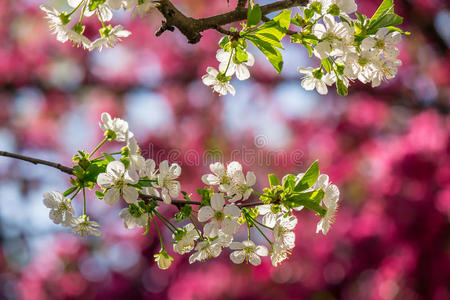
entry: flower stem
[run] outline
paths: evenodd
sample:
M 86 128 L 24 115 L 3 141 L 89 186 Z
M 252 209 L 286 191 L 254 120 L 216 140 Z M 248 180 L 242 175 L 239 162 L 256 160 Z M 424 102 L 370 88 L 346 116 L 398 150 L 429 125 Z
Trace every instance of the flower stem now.
M 80 1 L 80 2 L 77 7 L 76 7 L 66 16 L 70 16 L 69 17 L 78 10 L 83 3 L 85 1 Z
M 152 217 L 152 219 L 154 223 L 157 230 L 160 241 L 161 247 L 162 250 L 166 249 L 164 247 L 162 236 L 160 230 L 154 217 Z
M 108 139 L 109 138 L 104 137 L 106 138 L 102 140 L 93 151 L 89 154 L 89 158 L 94 154 L 95 154 L 96 151 L 105 144 Z
M 76 191 L 69 200 L 71 200 L 68 202 L 71 202 L 79 192 L 80 192 L 81 188 L 78 188 Z
M 191 215 L 190 218 L 190 219 L 194 226 L 199 236 L 203 241 L 204 239 L 203 234 L 201 233 L 197 225 L 194 221 Z
M 166 226 L 169 227 L 169 228 L 173 233 L 172 227 L 175 231 L 178 229 L 168 220 L 168 219 L 161 214 L 155 210 L 154 211 L 154 212 L 163 223 L 166 223 Z M 168 226 L 170 225 L 172 228 L 171 228 Z
M 83 192 L 83 212 L 85 216 L 86 214 L 86 200 L 85 187 L 82 188 Z

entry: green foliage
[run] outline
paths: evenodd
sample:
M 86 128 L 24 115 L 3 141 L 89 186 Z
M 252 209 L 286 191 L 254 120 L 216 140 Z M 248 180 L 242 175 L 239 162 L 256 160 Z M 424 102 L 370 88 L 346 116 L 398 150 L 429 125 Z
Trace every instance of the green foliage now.
M 336 82 L 337 90 L 338 94 L 342 96 L 346 96 L 348 93 L 348 88 L 339 77 Z
M 105 0 L 90 0 L 89 5 L 88 7 L 90 11 L 93 11 L 98 8 L 98 6 L 105 3 L 107 1 Z
M 281 39 L 285 36 L 291 21 L 291 12 L 288 10 L 284 10 L 273 19 L 263 24 L 256 28 L 242 34 L 241 36 L 251 42 L 264 54 L 279 74 L 281 72 L 283 65 L 283 59 L 279 49 L 283 49 L 281 42 Z
M 182 206 L 181 206 L 179 211 L 176 215 L 175 213 L 175 221 L 177 222 L 181 222 L 189 218 L 192 214 L 192 206 L 187 204 Z
M 318 161 L 315 161 L 314 163 L 310 165 L 310 166 L 301 179 L 296 185 L 295 187 L 295 191 L 300 192 L 298 191 L 303 191 L 309 188 L 314 185 L 317 180 L 319 176 L 319 166 Z
M 251 0 L 249 3 L 247 17 L 247 25 L 248 27 L 252 27 L 258 24 L 261 20 L 262 16 L 261 9 L 259 5 L 254 3 L 255 2 Z
M 205 187 L 202 189 L 199 188 L 198 187 L 197 192 L 201 197 L 201 207 L 204 206 L 210 206 L 210 199 L 214 192 L 214 189 L 211 187 Z
M 66 190 L 63 194 L 64 197 L 67 197 L 68 196 L 77 190 L 79 188 L 76 186 L 74 186 Z
M 269 183 L 271 188 L 272 188 L 276 186 L 280 185 L 278 177 L 274 174 L 268 174 Z

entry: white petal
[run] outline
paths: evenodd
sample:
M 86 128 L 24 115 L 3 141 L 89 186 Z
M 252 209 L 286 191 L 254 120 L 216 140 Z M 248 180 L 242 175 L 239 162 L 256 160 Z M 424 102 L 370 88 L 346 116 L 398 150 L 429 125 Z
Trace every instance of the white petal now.
M 256 182 L 256 177 L 254 173 L 255 172 L 250 171 L 248 173 L 247 171 L 246 177 L 246 181 L 248 182 L 246 182 L 248 186 L 253 186 Z
M 229 247 L 232 250 L 242 250 L 244 246 L 241 242 L 232 242 Z
M 114 185 L 115 181 L 115 178 L 106 173 L 100 173 L 97 178 L 97 183 L 100 187 L 104 188 L 108 188 Z
M 119 161 L 112 161 L 107 165 L 107 169 L 106 170 L 109 175 L 114 177 L 115 178 L 119 178 L 123 175 L 125 171 L 125 167 L 123 163 Z
M 237 65 L 236 66 L 236 77 L 240 80 L 246 80 L 250 77 L 250 73 L 247 67 L 243 64 L 239 64 Z
M 124 178 L 125 182 L 130 184 L 134 184 L 138 183 L 139 179 L 139 177 L 136 171 L 134 170 L 127 170 L 124 175 Z
M 138 197 L 138 193 L 136 189 L 132 187 L 128 186 L 124 186 L 123 189 L 123 194 L 124 200 L 128 203 L 134 203 L 137 201 Z
M 224 233 L 228 235 L 234 235 L 237 231 L 239 227 L 239 223 L 230 219 L 227 218 L 222 221 L 222 228 L 221 228 L 223 232 Z
M 238 206 L 237 206 L 233 204 L 228 204 L 230 205 L 226 205 L 224 209 L 224 214 L 228 216 L 235 217 L 239 217 L 241 213 L 241 211 Z
M 204 231 L 205 235 L 211 238 L 213 238 L 217 236 L 219 231 L 218 224 L 215 220 L 213 220 L 204 225 Z
M 210 219 L 214 216 L 214 212 L 212 208 L 209 206 L 205 206 L 201 208 L 200 209 L 198 213 L 198 219 L 200 222 L 204 222 Z
M 230 258 L 234 264 L 240 264 L 244 262 L 245 258 L 245 253 L 242 249 L 241 251 L 235 251 L 230 254 Z
M 106 191 L 106 192 L 103 199 L 104 199 L 105 203 L 106 203 L 110 205 L 114 205 L 119 201 L 120 197 L 120 190 L 116 188 L 111 188 Z
M 222 194 L 214 193 L 211 197 L 211 207 L 215 210 L 222 210 L 225 203 L 225 202 L 224 198 Z
M 261 245 L 260 245 L 256 247 L 255 252 L 257 255 L 262 256 L 267 256 L 268 254 L 268 250 L 265 246 Z
M 257 266 L 261 264 L 261 260 L 259 256 L 253 253 L 250 253 L 249 256 L 249 261 L 252 265 Z

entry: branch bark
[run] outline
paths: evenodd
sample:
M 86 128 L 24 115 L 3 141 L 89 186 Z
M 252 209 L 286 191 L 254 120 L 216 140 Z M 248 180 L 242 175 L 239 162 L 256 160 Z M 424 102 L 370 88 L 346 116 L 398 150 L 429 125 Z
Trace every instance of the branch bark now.
M 0 151 L 0 156 L 8 157 L 32 163 L 36 165 L 40 164 L 41 165 L 45 165 L 60 170 L 60 171 L 73 176 L 73 169 L 69 167 L 53 162 L 22 155 L 17 154 L 4 151 Z M 199 205 L 202 203 L 198 201 L 176 200 L 175 198 L 171 203 L 179 208 L 182 205 L 190 204 L 193 205 Z M 161 197 L 139 194 L 139 197 L 144 200 L 156 200 L 162 202 L 164 201 Z M 262 202 L 256 202 L 258 203 L 253 203 L 239 204 L 238 207 L 244 207 L 262 205 Z
M 181 12 L 172 4 L 170 0 L 159 0 L 157 8 L 165 19 L 163 27 L 171 28 L 176 27 L 188 40 L 188 42 L 194 44 L 200 41 L 202 32 L 209 29 L 215 29 L 222 32 L 219 28 L 224 25 L 244 20 L 247 18 L 247 8 L 241 5 L 237 5 L 234 10 L 226 13 L 210 17 L 196 19 L 185 15 Z M 305 6 L 310 0 L 283 0 L 261 6 L 261 12 L 264 15 L 281 10 L 298 6 Z M 158 36 L 168 29 L 161 27 L 157 32 Z M 237 4 L 244 2 L 241 1 Z

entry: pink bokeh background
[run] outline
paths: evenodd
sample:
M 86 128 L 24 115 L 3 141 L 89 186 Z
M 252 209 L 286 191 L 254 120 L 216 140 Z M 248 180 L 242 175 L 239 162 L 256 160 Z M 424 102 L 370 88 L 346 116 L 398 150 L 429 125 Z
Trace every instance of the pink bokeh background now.
M 105 111 L 128 120 L 146 156 L 178 162 L 182 167 L 182 188 L 197 197 L 194 190 L 202 185 L 200 176 L 207 172 L 211 157 L 203 154 L 214 153 L 222 160 L 239 159 L 246 169 L 257 173 L 257 191 L 268 185 L 266 173 L 301 173 L 314 159 L 319 159 L 321 168 L 341 190 L 341 204 L 334 226 L 327 236 L 314 234 L 318 218 L 309 212 L 300 212 L 295 248 L 290 259 L 275 269 L 267 258 L 259 267 L 232 264 L 226 249 L 219 259 L 189 265 L 187 256 L 174 255 L 175 261 L 169 271 L 158 270 L 152 257 L 160 248 L 155 231 L 143 238 L 141 230 L 125 230 L 118 215 L 119 207 L 110 207 L 90 195 L 87 209 L 103 228 L 104 238 L 82 239 L 55 225 L 49 219 L 40 195 L 51 190 L 64 191 L 68 186 L 68 176 L 46 167 L 0 157 L 0 298 L 9 299 L 374 299 L 450 299 L 450 145 L 449 130 L 450 70 L 449 66 L 450 12 L 446 0 L 395 1 L 397 13 L 405 17 L 404 29 L 412 33 L 399 46 L 403 64 L 396 79 L 375 89 L 358 84 L 352 85 L 348 97 L 339 97 L 333 89 L 326 97 L 301 89 L 297 67 L 316 64 L 300 46 L 286 43 L 284 70 L 280 77 L 254 47 L 248 50 L 256 55 L 257 64 L 251 69 L 252 79 L 244 82 L 233 81 L 238 95 L 219 97 L 202 84 L 200 79 L 208 65 L 216 66 L 215 55 L 219 34 L 207 31 L 200 43 L 191 46 L 179 32 L 167 32 L 158 38 L 153 35 L 162 20 L 156 11 L 148 18 L 130 20 L 128 13 L 118 13 L 114 22 L 122 24 L 133 33 L 114 49 L 90 53 L 59 42 L 50 34 L 37 0 L 2 0 L 0 6 L 0 149 L 55 161 L 70 165 L 72 156 L 78 149 L 89 150 L 103 137 L 97 124 L 101 112 Z M 224 12 L 234 7 L 235 2 L 198 0 L 173 1 L 187 14 L 198 17 Z M 380 1 L 357 1 L 361 12 L 371 15 Z M 98 25 L 93 18 L 86 29 L 93 36 Z M 61 9 L 65 1 L 47 1 Z M 79 198 L 74 205 L 78 213 L 82 210 Z M 171 241 L 170 232 L 164 231 L 166 241 Z M 167 208 L 165 215 L 173 214 L 176 210 Z

